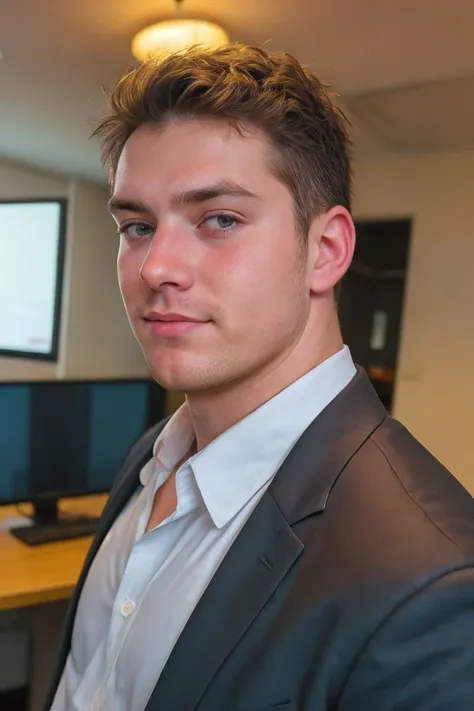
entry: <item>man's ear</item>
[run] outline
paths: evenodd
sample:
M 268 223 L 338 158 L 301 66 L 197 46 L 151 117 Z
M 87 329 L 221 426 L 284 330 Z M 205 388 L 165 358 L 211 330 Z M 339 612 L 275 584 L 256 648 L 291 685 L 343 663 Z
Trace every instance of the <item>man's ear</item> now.
M 310 287 L 313 294 L 319 295 L 327 292 L 334 288 L 341 280 L 347 271 L 352 261 L 355 247 L 355 227 L 352 218 L 347 209 L 341 206 L 335 206 L 328 211 L 318 216 L 311 225 L 308 235 L 308 254 L 311 260 L 308 265 L 311 270 L 310 277 Z

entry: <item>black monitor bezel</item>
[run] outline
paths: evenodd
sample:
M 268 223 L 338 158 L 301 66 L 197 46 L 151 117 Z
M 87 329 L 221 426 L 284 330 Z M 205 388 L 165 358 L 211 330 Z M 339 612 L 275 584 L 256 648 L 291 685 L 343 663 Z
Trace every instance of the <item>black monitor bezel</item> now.
M 51 344 L 51 348 L 47 353 L 31 351 L 25 351 L 14 349 L 8 349 L 0 348 L 0 356 L 3 357 L 27 359 L 36 361 L 57 362 L 59 354 L 59 345 L 61 322 L 61 312 L 65 265 L 66 249 L 66 234 L 68 202 L 66 198 L 34 198 L 28 199 L 22 198 L 14 199 L 0 199 L 0 204 L 58 204 L 60 209 L 59 225 L 58 246 L 56 265 L 56 283 L 53 318 L 53 331 Z

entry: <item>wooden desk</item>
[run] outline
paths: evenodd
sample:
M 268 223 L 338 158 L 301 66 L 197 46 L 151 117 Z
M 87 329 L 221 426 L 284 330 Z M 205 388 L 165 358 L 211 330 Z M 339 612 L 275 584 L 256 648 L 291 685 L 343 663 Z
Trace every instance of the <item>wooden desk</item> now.
M 31 641 L 29 665 L 29 711 L 42 711 L 45 696 L 52 674 L 68 601 L 73 591 L 92 540 L 92 536 L 36 546 L 27 546 L 5 530 L 5 524 L 14 525 L 14 518 L 22 520 L 16 506 L 2 506 L 0 512 L 0 610 L 29 607 L 28 616 Z M 60 502 L 60 511 L 71 514 L 99 516 L 107 499 L 106 494 L 65 499 Z M 31 509 L 26 505 L 21 505 L 21 511 L 27 514 Z
M 2 527 L 7 519 L 13 519 L 20 516 L 15 506 L 2 506 L 0 510 L 0 610 L 29 606 L 69 599 L 71 596 L 93 537 L 82 538 L 30 547 L 17 539 Z M 99 516 L 105 504 L 106 494 L 61 500 L 60 510 L 69 513 Z M 28 511 L 28 505 L 22 505 L 21 510 Z

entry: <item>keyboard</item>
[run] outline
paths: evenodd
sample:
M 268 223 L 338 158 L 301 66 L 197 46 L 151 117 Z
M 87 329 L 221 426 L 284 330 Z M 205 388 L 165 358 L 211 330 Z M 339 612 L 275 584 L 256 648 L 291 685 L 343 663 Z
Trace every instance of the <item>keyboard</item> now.
M 33 546 L 89 536 L 95 533 L 97 529 L 99 518 L 91 517 L 77 519 L 65 520 L 52 524 L 34 524 L 30 526 L 13 527 L 9 530 L 14 536 L 29 546 Z

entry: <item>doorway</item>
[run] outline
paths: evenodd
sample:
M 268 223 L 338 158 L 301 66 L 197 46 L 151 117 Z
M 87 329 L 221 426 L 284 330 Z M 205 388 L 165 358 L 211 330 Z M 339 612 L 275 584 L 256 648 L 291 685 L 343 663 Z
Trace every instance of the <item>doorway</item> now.
M 344 342 L 350 347 L 355 362 L 366 370 L 373 385 L 388 411 L 392 411 L 397 368 L 406 280 L 408 270 L 412 221 L 408 219 L 379 221 L 356 221 L 357 239 L 356 248 L 353 262 L 343 281 L 339 299 L 339 313 Z

